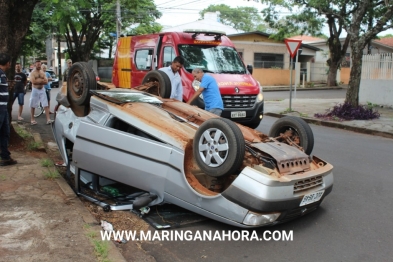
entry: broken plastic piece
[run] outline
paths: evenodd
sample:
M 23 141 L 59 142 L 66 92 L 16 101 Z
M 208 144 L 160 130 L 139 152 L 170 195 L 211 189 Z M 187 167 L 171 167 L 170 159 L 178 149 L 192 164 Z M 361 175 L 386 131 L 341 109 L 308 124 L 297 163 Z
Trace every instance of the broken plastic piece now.
M 105 231 L 109 231 L 109 232 L 114 230 L 113 227 L 114 226 L 110 223 L 106 221 L 102 220 L 101 221 L 101 226 Z

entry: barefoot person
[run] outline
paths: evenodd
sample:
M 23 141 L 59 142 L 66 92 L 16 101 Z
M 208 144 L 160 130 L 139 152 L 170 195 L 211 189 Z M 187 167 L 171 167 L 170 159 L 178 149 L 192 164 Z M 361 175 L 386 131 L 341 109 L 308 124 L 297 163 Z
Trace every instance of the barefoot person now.
M 44 85 L 48 83 L 48 80 L 44 73 L 41 69 L 41 62 L 42 61 L 38 60 L 35 63 L 35 68 L 30 74 L 30 80 L 32 84 L 32 91 L 30 99 L 31 117 L 31 125 L 36 125 L 37 123 L 35 120 L 34 116 L 35 108 L 39 107 L 39 102 L 44 108 L 46 116 L 47 124 L 50 124 L 54 121 L 50 119 L 49 112 L 48 101 L 46 93 L 44 87 Z

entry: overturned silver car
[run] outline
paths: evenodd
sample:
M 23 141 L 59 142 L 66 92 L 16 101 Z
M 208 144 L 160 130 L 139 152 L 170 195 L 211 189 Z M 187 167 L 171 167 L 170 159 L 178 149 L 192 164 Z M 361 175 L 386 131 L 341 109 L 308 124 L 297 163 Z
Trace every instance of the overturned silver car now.
M 93 71 L 84 63 L 75 63 L 70 70 L 67 87 L 62 89 L 58 101 L 62 104 L 57 111 L 53 132 L 63 158 L 68 168 L 68 172 L 74 174 L 77 193 L 103 206 L 109 211 L 124 208 L 139 210 L 146 206 L 151 206 L 164 203 L 171 203 L 210 218 L 239 227 L 258 227 L 285 222 L 304 215 L 318 208 L 325 197 L 331 192 L 333 185 L 332 165 L 311 154 L 314 142 L 311 128 L 302 119 L 294 117 L 283 117 L 272 126 L 269 136 L 184 103 L 154 95 L 154 91 L 169 87 L 159 81 L 153 80 L 141 89 L 145 91 L 114 88 L 107 90 L 96 84 Z M 81 192 L 81 184 L 88 185 L 97 192 L 112 181 L 116 181 L 132 187 L 136 192 L 127 192 L 121 197 L 128 196 L 128 202 L 120 201 L 109 205 Z

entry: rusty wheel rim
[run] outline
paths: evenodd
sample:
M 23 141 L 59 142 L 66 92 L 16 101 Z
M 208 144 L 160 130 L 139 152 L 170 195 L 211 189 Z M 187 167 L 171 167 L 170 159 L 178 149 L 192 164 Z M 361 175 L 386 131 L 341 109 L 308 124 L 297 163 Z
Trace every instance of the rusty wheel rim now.
M 81 97 L 85 88 L 84 78 L 83 77 L 80 72 L 78 72 L 71 76 L 71 91 L 73 96 L 78 98 Z

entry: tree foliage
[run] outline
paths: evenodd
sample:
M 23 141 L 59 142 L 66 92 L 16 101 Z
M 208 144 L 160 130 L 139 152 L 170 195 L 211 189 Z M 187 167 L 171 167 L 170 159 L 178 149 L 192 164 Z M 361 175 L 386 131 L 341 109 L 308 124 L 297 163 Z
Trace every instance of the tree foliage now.
M 308 33 L 314 35 L 321 32 L 320 31 L 325 23 L 329 29 L 329 34 L 327 42 L 329 47 L 330 57 L 327 62 L 329 66 L 328 85 L 335 85 L 336 74 L 341 62 L 345 55 L 348 46 L 351 46 L 351 55 L 352 65 L 348 92 L 345 100 L 355 106 L 358 106 L 358 95 L 360 83 L 361 66 L 363 51 L 366 46 L 375 38 L 377 34 L 393 27 L 392 23 L 393 13 L 393 4 L 388 1 L 366 0 L 361 1 L 353 0 L 337 0 L 333 1 L 323 0 L 291 0 L 287 1 L 277 0 L 263 0 L 268 6 L 263 12 L 270 26 L 278 30 L 276 38 L 282 39 L 288 34 L 295 31 L 299 31 L 304 34 Z M 343 43 L 341 45 L 340 37 L 345 30 L 347 34 Z M 289 12 L 292 15 L 284 15 Z
M 73 61 L 88 61 L 96 43 L 101 35 L 106 35 L 102 44 L 114 44 L 108 38 L 109 34 L 116 32 L 116 23 L 117 17 L 116 0 L 45 0 L 49 10 L 51 10 L 53 19 L 58 25 L 58 32 L 64 37 L 67 44 L 68 53 Z M 152 0 L 120 0 L 121 12 L 122 33 L 125 33 L 131 25 L 139 24 L 143 24 L 143 32 L 151 32 L 148 30 L 154 30 L 161 29 L 153 22 L 161 16 Z
M 38 2 L 33 11 L 30 26 L 23 41 L 21 50 L 20 55 L 23 56 L 25 61 L 20 62 L 33 63 L 34 58 L 46 59 L 45 48 L 45 40 L 51 37 L 55 26 L 51 18 L 50 14 L 45 11 L 46 5 L 42 2 Z M 33 60 L 28 60 L 29 56 Z
M 265 24 L 263 19 L 257 9 L 253 7 L 240 7 L 232 8 L 224 4 L 218 5 L 211 5 L 204 9 L 200 13 L 202 19 L 206 12 L 213 12 L 220 11 L 220 22 L 224 24 L 232 27 L 238 30 L 241 30 L 246 32 L 257 31 L 267 31 L 267 27 Z

